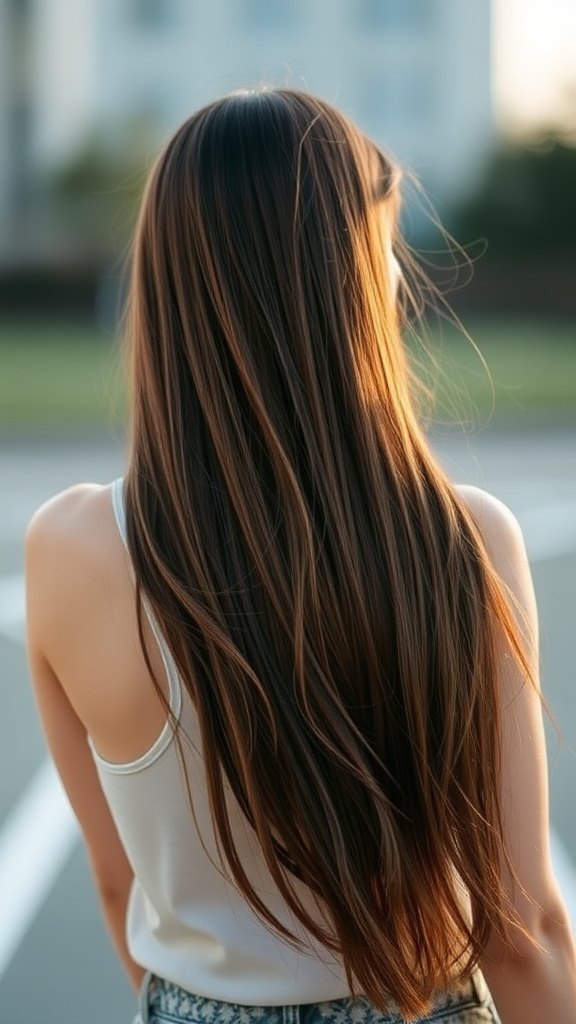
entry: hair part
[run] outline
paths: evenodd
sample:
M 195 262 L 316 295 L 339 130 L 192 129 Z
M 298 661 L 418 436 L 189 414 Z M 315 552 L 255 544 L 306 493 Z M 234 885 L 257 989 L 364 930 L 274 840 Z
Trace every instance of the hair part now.
M 502 855 L 498 678 L 502 638 L 522 658 L 510 611 L 470 516 L 433 459 L 416 420 L 389 252 L 398 251 L 399 172 L 392 162 L 347 119 L 323 101 L 293 89 L 234 94 L 195 113 L 174 135 L 152 170 L 135 240 L 128 326 L 131 398 L 131 449 L 126 495 L 129 544 L 138 584 L 154 611 L 198 714 L 214 828 L 225 863 L 246 899 L 265 922 L 296 942 L 252 889 L 236 851 L 225 799 L 226 778 L 261 845 L 268 868 L 286 904 L 314 937 L 341 956 L 351 988 L 364 992 L 381 1010 L 393 999 L 408 1019 L 426 1011 L 436 991 L 474 967 L 493 928 L 503 933 L 511 912 L 499 878 Z M 473 919 L 468 916 L 462 891 L 469 895 Z

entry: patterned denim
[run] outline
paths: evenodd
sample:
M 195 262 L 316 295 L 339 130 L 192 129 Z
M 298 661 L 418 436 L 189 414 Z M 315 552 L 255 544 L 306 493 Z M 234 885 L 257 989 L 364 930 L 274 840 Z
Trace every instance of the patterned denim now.
M 288 1006 L 249 1006 L 219 1001 L 194 995 L 171 983 L 147 974 L 142 987 L 139 1013 L 132 1024 L 405 1024 L 404 1018 L 396 1012 L 381 1014 L 363 997 L 350 997 L 319 1003 Z M 502 1024 L 481 974 L 477 972 L 472 979 L 457 990 L 438 999 L 433 1010 L 427 1016 L 416 1019 L 413 1024 Z

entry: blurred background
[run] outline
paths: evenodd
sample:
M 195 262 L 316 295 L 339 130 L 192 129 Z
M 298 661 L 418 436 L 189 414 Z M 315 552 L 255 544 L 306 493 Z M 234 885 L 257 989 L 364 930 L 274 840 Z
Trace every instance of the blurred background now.
M 143 182 L 160 145 L 192 110 L 228 90 L 264 81 L 307 88 L 336 103 L 421 180 L 427 200 L 408 187 L 404 228 L 433 275 L 449 292 L 450 303 L 473 329 L 500 389 L 496 412 L 514 412 L 519 396 L 513 391 L 519 351 L 528 350 L 526 390 L 520 401 L 558 415 L 573 409 L 574 345 L 576 314 L 576 6 L 567 0 L 427 0 L 0 0 L 0 353 L 4 362 L 0 395 L 1 422 L 20 431 L 32 422 L 102 422 L 103 405 L 93 391 L 96 368 L 107 361 L 115 334 L 123 268 Z M 473 272 L 455 271 L 427 214 L 429 203 L 474 262 Z M 491 399 L 488 381 L 466 345 L 457 346 L 457 370 L 480 396 L 480 416 Z M 456 342 L 449 334 L 447 345 L 452 356 Z M 551 379 L 551 356 L 559 381 Z
M 462 331 L 433 321 L 428 334 L 433 357 L 419 355 L 426 380 L 438 380 L 439 401 L 431 424 L 431 440 L 453 477 L 487 486 L 512 507 L 524 528 L 541 609 L 544 685 L 563 738 L 549 730 L 554 858 L 571 911 L 576 920 L 576 701 L 572 641 L 576 612 L 576 5 L 570 0 L 276 0 L 0 0 L 0 656 L 0 1015 L 4 1024 L 68 1024 L 78 1020 L 81 1001 L 83 1023 L 130 1020 L 134 1002 L 105 937 L 73 821 L 48 762 L 31 699 L 23 645 L 22 536 L 32 510 L 57 490 L 84 478 L 104 482 L 123 471 L 125 400 L 119 353 L 118 320 L 127 250 L 145 177 L 163 141 L 190 112 L 222 93 L 262 81 L 308 89 L 338 106 L 421 180 L 426 198 L 408 186 L 404 222 L 409 239 L 434 280 L 441 285 L 487 364 Z M 448 252 L 429 216 L 433 209 L 471 259 L 472 267 Z

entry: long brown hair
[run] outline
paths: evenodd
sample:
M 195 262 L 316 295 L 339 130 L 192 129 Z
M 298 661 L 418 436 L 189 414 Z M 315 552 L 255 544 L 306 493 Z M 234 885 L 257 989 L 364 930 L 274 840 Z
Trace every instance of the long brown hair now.
M 264 920 L 293 940 L 252 888 L 237 854 L 225 803 L 227 779 L 260 843 L 267 865 L 287 905 L 317 939 L 341 955 L 350 985 L 383 1009 L 392 997 L 407 1017 L 424 1012 L 435 992 L 475 965 L 492 928 L 504 930 L 509 911 L 499 878 L 502 855 L 498 678 L 503 635 L 515 647 L 511 615 L 470 516 L 437 465 L 417 423 L 402 335 L 402 314 L 391 269 L 391 251 L 400 252 L 398 169 L 352 123 L 323 101 L 296 90 L 264 90 L 227 96 L 196 113 L 175 134 L 154 167 L 144 199 L 134 249 L 128 328 L 131 364 L 131 455 L 126 488 L 129 543 L 139 589 L 148 598 L 198 712 L 213 821 L 223 858 L 242 893 Z M 462 903 L 462 888 L 470 894 L 473 926 Z

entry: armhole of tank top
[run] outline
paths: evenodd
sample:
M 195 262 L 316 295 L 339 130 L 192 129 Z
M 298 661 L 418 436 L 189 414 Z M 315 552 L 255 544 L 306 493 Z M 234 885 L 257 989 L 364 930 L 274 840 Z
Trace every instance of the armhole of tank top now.
M 152 764 L 166 749 L 173 739 L 175 725 L 180 719 L 182 703 L 182 693 L 178 671 L 174 660 L 147 599 L 143 594 L 142 601 L 144 610 L 160 653 L 169 687 L 169 706 L 173 719 L 167 719 L 158 737 L 147 751 L 135 760 L 128 762 L 110 762 L 99 754 L 90 738 L 88 739 L 94 758 L 98 765 L 107 771 L 118 774 L 130 774 L 141 770 Z M 135 576 L 128 546 L 123 489 L 123 478 L 118 478 L 111 486 L 111 496 L 113 509 L 118 530 L 129 559 L 131 577 L 135 582 Z

